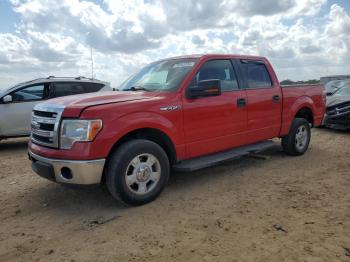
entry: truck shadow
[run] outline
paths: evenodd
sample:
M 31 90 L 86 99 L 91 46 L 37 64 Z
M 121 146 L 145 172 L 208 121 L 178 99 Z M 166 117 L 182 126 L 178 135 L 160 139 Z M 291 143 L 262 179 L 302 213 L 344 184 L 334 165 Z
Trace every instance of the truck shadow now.
M 15 151 L 26 150 L 29 140 L 29 138 L 19 138 L 15 139 L 9 139 L 1 140 L 0 143 L 0 152 L 5 151 Z
M 48 212 L 54 216 L 64 217 L 75 221 L 79 223 L 86 219 L 93 219 L 100 217 L 109 218 L 117 215 L 127 207 L 122 203 L 114 199 L 109 193 L 105 187 L 99 186 L 67 186 L 48 182 L 44 182 L 46 183 L 31 192 L 26 196 L 34 200 L 31 205 L 26 207 L 27 211 L 33 214 L 39 214 L 43 212 Z
M 253 157 L 249 156 L 245 156 L 237 159 L 227 161 L 214 166 L 192 172 L 184 173 L 186 172 L 173 172 L 170 178 L 168 186 L 170 189 L 173 185 L 175 188 L 179 184 L 184 186 L 197 183 L 201 181 L 207 181 L 210 183 L 211 180 L 219 180 L 223 176 L 227 176 L 228 174 L 231 176 L 237 176 L 241 174 L 241 171 L 262 167 L 265 161 L 269 161 L 273 158 L 283 158 L 287 156 L 283 151 L 279 143 L 275 142 L 277 143 L 270 149 L 260 153 Z
M 105 186 L 89 186 L 61 185 L 49 182 L 45 183 L 30 193 L 32 199 L 36 199 L 40 203 L 45 203 L 58 214 L 65 214 L 72 217 L 101 216 L 108 216 L 119 213 L 123 210 L 130 210 L 134 207 L 125 205 L 119 201 L 115 200 L 110 194 Z M 143 209 L 150 205 L 166 205 L 171 201 L 176 200 L 178 194 L 185 190 L 194 186 L 201 186 L 201 184 L 210 184 L 213 180 L 218 181 L 224 177 L 229 175 L 233 177 L 240 175 L 242 170 L 253 169 L 264 165 L 264 161 L 271 161 L 247 157 L 243 157 L 238 159 L 222 163 L 218 165 L 193 172 L 188 173 L 172 172 L 164 193 L 157 199 L 149 204 L 137 208 Z M 280 144 L 276 144 L 273 148 L 260 154 L 270 158 L 279 158 L 286 156 L 281 150 Z M 38 204 L 37 208 L 42 208 Z
M 73 186 L 61 185 L 45 181 L 41 183 L 27 195 L 34 203 L 34 208 L 26 207 L 29 212 L 42 212 L 42 204 L 47 204 L 53 216 L 64 216 L 73 220 L 82 221 L 87 218 L 101 217 L 129 216 L 144 212 L 148 208 L 158 211 L 172 203 L 185 199 L 196 197 L 196 192 L 203 193 L 201 187 L 206 188 L 211 184 L 231 183 L 235 184 L 240 183 L 240 178 L 249 179 L 249 175 L 258 172 L 266 172 L 264 167 L 268 162 L 281 160 L 285 162 L 285 158 L 291 158 L 282 151 L 280 144 L 276 141 L 274 146 L 268 150 L 260 153 L 261 158 L 248 156 L 233 160 L 193 172 L 188 173 L 180 172 L 172 172 L 169 182 L 166 187 L 164 192 L 154 201 L 148 204 L 138 207 L 127 206 L 113 198 L 104 186 Z M 327 157 L 327 151 L 321 150 L 319 153 Z

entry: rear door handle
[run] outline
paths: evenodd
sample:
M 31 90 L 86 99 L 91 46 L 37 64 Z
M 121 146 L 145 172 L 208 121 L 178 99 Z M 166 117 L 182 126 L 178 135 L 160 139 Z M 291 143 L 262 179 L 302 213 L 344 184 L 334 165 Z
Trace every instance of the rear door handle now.
M 241 98 L 237 99 L 237 105 L 238 107 L 242 107 L 246 106 L 246 99 L 244 98 Z
M 272 99 L 274 102 L 278 102 L 280 100 L 280 96 L 278 95 L 274 95 L 272 98 Z

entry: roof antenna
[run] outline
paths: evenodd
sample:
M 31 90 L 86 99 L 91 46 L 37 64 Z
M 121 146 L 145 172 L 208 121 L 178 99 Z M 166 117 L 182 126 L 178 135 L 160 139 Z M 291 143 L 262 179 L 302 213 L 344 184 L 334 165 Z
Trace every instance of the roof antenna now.
M 91 76 L 93 80 L 94 78 L 94 69 L 93 54 L 93 50 L 92 46 L 90 46 L 91 60 Z
M 94 79 L 94 69 L 93 54 L 93 49 L 91 43 L 90 46 L 90 51 L 91 67 L 91 79 Z M 87 38 L 91 33 L 92 32 L 87 32 L 86 34 Z

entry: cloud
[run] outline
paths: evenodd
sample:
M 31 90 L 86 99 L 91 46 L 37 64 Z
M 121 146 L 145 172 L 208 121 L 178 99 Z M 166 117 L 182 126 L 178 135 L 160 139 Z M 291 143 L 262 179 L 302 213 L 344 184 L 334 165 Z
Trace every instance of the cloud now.
M 203 46 L 205 43 L 205 39 L 204 39 L 197 35 L 193 35 L 192 38 L 192 43 L 199 46 Z
M 296 4 L 294 0 L 278 0 L 280 1 L 272 0 L 266 0 L 262 1 L 238 1 L 237 5 L 235 6 L 245 15 L 261 15 L 268 16 L 278 14 L 282 12 L 285 12 L 292 8 Z
M 73 35 L 84 40 L 90 46 L 103 52 L 110 52 L 133 53 L 151 48 L 157 48 L 159 43 L 155 38 L 162 36 L 162 31 L 159 30 L 157 20 L 151 18 L 149 12 L 140 13 L 140 19 L 133 19 L 136 17 L 127 17 L 125 13 L 121 16 L 107 12 L 98 5 L 92 2 L 73 0 L 54 1 L 42 0 L 34 0 L 34 1 L 17 3 L 15 9 L 22 17 L 22 21 L 19 28 L 22 32 L 28 30 L 48 33 L 57 32 L 66 35 Z
M 344 38 L 348 38 L 350 35 L 350 18 L 346 11 L 341 7 L 335 4 L 331 6 L 330 15 L 329 13 L 330 22 L 326 27 L 326 33 L 330 36 Z
M 64 0 L 60 1 L 40 0 L 11 0 L 14 11 L 20 16 L 14 33 L 0 34 L 0 67 L 3 71 L 0 77 L 5 78 L 4 73 L 13 72 L 13 77 L 6 76 L 6 79 L 18 79 L 17 72 L 26 71 L 20 76 L 32 78 L 46 74 L 57 75 L 90 75 L 90 48 L 92 48 L 95 61 L 95 71 L 98 77 L 116 84 L 120 82 L 142 65 L 151 61 L 169 56 L 196 53 L 234 53 L 263 55 L 270 58 L 281 78 L 302 79 L 315 78 L 325 73 L 342 73 L 350 69 L 347 62 L 350 57 L 350 18 L 347 10 L 337 4 L 327 7 L 326 0 L 253 0 L 249 1 L 229 0 L 204 0 L 200 1 L 170 0 L 104 0 L 103 2 L 82 0 Z

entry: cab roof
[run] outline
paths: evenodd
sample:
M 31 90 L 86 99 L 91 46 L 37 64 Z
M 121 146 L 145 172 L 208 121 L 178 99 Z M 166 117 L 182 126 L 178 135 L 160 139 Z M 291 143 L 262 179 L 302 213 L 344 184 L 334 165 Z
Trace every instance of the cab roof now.
M 261 60 L 266 59 L 265 57 L 261 56 L 246 55 L 230 54 L 195 54 L 191 55 L 187 55 L 170 57 L 162 60 L 180 59 L 184 59 L 197 58 L 195 59 L 204 58 L 226 58 L 245 59 L 256 59 Z

